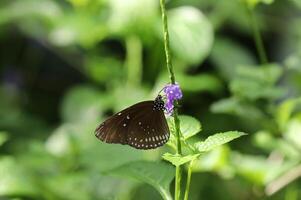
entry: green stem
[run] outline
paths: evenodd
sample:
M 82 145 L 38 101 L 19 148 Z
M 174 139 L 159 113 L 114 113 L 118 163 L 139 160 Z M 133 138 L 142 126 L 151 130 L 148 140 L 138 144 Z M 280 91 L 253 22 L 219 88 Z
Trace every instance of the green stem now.
M 126 38 L 126 56 L 127 76 L 127 85 L 134 86 L 139 85 L 141 81 L 142 73 L 142 45 L 140 39 L 136 36 L 132 35 Z
M 255 15 L 253 8 L 248 8 L 248 12 L 250 17 L 252 29 L 253 29 L 253 34 L 254 40 L 256 47 L 260 60 L 261 64 L 267 64 L 268 62 L 267 55 L 266 57 L 266 52 L 264 47 L 262 38 L 260 32 L 259 28 Z
M 176 82 L 175 76 L 171 60 L 171 55 L 170 50 L 169 39 L 168 24 L 167 17 L 166 13 L 165 0 L 160 0 L 161 11 L 162 17 L 163 27 L 164 39 L 164 43 L 166 58 L 167 69 L 168 69 L 170 81 L 171 81 L 171 84 L 175 84 Z M 173 115 L 175 127 L 177 146 L 176 153 L 180 155 L 182 154 L 181 142 L 180 131 L 180 121 L 178 115 L 178 101 L 176 101 L 175 104 L 174 113 Z M 180 166 L 178 166 L 177 168 L 176 166 L 175 183 L 175 200 L 179 200 L 181 195 L 180 196 L 181 186 L 181 177 L 182 171 Z
M 185 191 L 184 200 L 188 200 L 190 185 L 191 180 L 192 168 L 193 162 L 195 160 L 190 161 L 190 163 L 188 167 L 187 178 L 186 186 Z
M 161 9 L 163 25 L 164 43 L 166 57 L 166 61 L 169 74 L 169 78 L 170 78 L 172 84 L 175 84 L 175 77 L 172 64 L 170 50 L 169 37 L 168 24 L 165 5 L 165 0 L 160 0 Z

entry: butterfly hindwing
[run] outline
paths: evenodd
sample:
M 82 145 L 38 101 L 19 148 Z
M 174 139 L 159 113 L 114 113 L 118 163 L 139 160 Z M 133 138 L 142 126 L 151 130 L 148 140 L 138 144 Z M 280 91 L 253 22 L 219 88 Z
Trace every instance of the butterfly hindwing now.
M 169 131 L 166 120 L 164 114 L 164 112 L 160 110 L 153 110 L 152 108 L 148 110 L 147 114 L 141 115 L 137 115 L 134 120 L 135 124 L 131 124 L 129 128 L 128 139 L 130 147 L 131 146 L 138 149 L 153 149 L 159 147 L 163 145 L 168 141 L 169 137 Z

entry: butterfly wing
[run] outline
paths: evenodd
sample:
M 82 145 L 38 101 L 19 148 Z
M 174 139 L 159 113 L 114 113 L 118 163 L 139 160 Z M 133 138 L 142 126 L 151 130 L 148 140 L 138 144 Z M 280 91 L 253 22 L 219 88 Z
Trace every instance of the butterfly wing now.
M 130 124 L 127 136 L 128 144 L 133 147 L 139 149 L 153 149 L 164 145 L 168 141 L 169 137 L 169 130 L 168 126 L 163 110 L 159 110 L 153 109 L 153 106 L 148 108 L 142 112 L 134 116 L 131 124 Z
M 129 116 L 135 116 L 137 115 L 148 107 L 150 107 L 153 105 L 153 101 L 145 101 L 136 104 L 127 108 L 112 116 L 105 121 L 101 124 L 99 125 L 95 131 L 95 134 L 98 139 L 107 143 L 114 143 L 127 144 L 127 135 L 129 127 L 129 123 L 131 122 L 131 117 Z
M 140 149 L 151 149 L 156 148 L 163 145 L 168 141 L 169 137 L 169 131 L 166 119 L 165 118 L 163 110 L 154 109 L 154 101 L 145 101 L 134 105 L 114 115 L 98 126 L 95 132 L 96 137 L 101 140 L 107 143 L 114 143 L 127 144 L 135 148 Z

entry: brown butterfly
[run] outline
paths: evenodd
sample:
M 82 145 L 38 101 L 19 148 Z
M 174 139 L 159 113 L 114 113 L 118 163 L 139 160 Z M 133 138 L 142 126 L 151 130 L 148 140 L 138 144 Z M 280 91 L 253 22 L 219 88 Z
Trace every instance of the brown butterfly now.
M 138 149 L 153 149 L 161 146 L 165 144 L 169 139 L 170 134 L 167 122 L 164 113 L 164 102 L 161 95 L 158 95 L 154 101 L 144 101 L 131 106 L 112 116 L 105 121 L 99 125 L 95 132 L 96 137 L 102 141 L 108 143 L 117 143 L 131 146 Z

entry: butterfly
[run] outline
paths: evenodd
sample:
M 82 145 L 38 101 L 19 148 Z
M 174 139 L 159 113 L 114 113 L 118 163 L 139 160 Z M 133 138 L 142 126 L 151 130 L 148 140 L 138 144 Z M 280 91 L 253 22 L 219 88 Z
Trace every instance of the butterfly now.
M 117 143 L 125 145 L 129 145 L 137 149 L 154 149 L 158 147 L 163 146 L 169 139 L 170 133 L 169 129 L 164 113 L 165 108 L 164 106 L 164 102 L 161 95 L 158 95 L 154 101 L 144 101 L 133 105 L 123 110 L 107 119 L 96 128 L 95 133 L 96 137 L 102 141 L 108 143 Z

